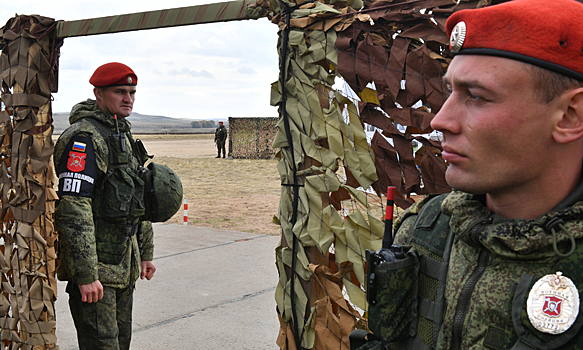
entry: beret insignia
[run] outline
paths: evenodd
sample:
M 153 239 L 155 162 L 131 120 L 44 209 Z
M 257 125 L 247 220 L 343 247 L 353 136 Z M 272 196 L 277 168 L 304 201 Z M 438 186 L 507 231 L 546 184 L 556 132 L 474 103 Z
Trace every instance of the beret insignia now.
M 465 22 L 461 21 L 462 22 L 457 23 L 455 27 L 453 29 L 451 33 L 450 40 L 450 47 L 452 51 L 459 51 L 462 47 L 466 36 L 466 32 L 467 30 Z

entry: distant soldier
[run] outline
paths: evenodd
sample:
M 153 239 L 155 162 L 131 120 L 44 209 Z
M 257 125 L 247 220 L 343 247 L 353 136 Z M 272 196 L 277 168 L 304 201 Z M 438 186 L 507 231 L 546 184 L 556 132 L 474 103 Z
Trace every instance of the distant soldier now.
M 219 122 L 219 127 L 216 129 L 215 134 L 214 143 L 215 141 L 218 151 L 218 156 L 215 158 L 221 158 L 221 150 L 222 150 L 223 156 L 222 156 L 224 159 L 226 155 L 225 142 L 226 144 L 227 134 L 227 130 L 224 126 L 222 121 Z

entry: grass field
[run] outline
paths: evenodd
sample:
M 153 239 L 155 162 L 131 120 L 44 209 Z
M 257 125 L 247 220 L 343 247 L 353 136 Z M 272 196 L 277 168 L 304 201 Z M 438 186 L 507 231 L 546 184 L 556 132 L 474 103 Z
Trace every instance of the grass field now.
M 213 141 L 214 135 L 133 135 L 143 141 L 149 153 L 155 155 L 153 161 L 170 167 L 178 174 L 182 182 L 185 196 L 188 200 L 188 224 L 195 226 L 237 231 L 276 235 L 280 233 L 280 227 L 272 223 L 272 217 L 277 213 L 280 193 L 280 179 L 276 166 L 277 160 L 216 159 L 217 152 Z M 183 224 L 183 213 L 182 209 L 167 222 Z

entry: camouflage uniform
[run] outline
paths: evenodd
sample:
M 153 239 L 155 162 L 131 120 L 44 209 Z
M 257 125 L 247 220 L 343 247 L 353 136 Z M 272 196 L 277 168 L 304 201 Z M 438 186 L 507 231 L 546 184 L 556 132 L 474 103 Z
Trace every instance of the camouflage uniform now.
M 222 125 L 217 128 L 215 132 L 215 136 L 214 140 L 216 144 L 218 151 L 218 157 L 222 156 L 221 155 L 221 150 L 223 154 L 223 159 L 226 155 L 226 150 L 225 145 L 227 137 L 227 131 L 224 125 Z
M 55 222 L 59 237 L 58 257 L 60 264 L 57 271 L 59 280 L 69 281 L 68 288 L 71 311 L 75 321 L 81 349 L 128 349 L 131 336 L 131 316 L 132 296 L 134 285 L 141 272 L 141 261 L 151 261 L 153 257 L 153 232 L 151 223 L 140 219 L 144 215 L 143 182 L 137 174 L 137 170 L 144 160 L 138 160 L 132 151 L 133 140 L 130 133 L 130 123 L 124 119 L 119 120 L 119 131 L 124 137 L 115 136 L 114 118 L 98 107 L 93 99 L 74 105 L 69 118 L 71 125 L 60 137 L 55 146 L 54 160 L 59 178 L 59 199 L 55 213 Z M 98 280 L 104 286 L 104 298 L 97 303 L 81 303 L 78 284 L 88 284 Z M 88 315 L 98 311 L 96 325 Z
M 534 283 L 542 277 L 560 271 L 572 280 L 580 293 L 583 288 L 583 204 L 583 187 L 581 184 L 578 189 L 548 213 L 532 220 L 506 219 L 490 211 L 485 205 L 485 196 L 454 192 L 445 198 L 441 206 L 441 212 L 449 217 L 449 227 L 454 235 L 445 287 L 443 323 L 437 337 L 436 349 L 511 349 L 521 339 L 520 346 L 513 349 L 542 349 L 546 343 L 554 342 L 545 349 L 583 349 L 583 334 L 580 330 L 583 320 L 582 313 L 568 331 L 559 335 L 551 335 L 537 331 L 529 321 L 526 309 L 526 298 Z M 399 228 L 394 242 L 405 245 L 412 243 L 409 237 L 420 210 L 427 201 L 421 201 L 409 208 L 395 224 Z M 438 222 L 433 218 L 420 217 L 430 227 Z M 575 247 L 573 254 L 564 256 L 572 247 L 570 236 L 574 239 Z M 401 349 L 400 343 L 392 343 L 388 348 Z M 421 283 L 418 292 L 422 293 Z M 552 232 L 560 231 L 556 236 Z M 448 234 L 442 234 L 440 240 Z

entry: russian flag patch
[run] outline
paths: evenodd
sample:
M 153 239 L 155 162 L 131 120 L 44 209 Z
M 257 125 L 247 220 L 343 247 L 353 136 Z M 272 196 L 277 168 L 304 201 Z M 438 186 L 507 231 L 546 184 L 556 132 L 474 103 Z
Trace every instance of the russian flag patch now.
M 78 142 L 74 142 L 73 147 L 72 145 L 72 150 L 74 151 L 81 152 L 85 152 L 86 146 L 86 144 L 84 143 Z

